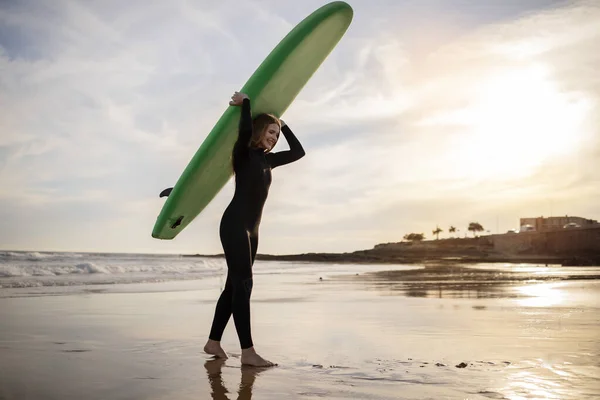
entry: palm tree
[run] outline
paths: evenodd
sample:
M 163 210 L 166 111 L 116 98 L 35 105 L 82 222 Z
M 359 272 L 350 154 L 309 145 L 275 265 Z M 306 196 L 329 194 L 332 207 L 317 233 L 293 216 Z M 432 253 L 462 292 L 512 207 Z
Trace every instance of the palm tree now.
M 406 240 L 413 241 L 421 241 L 425 239 L 425 237 L 423 233 L 409 233 L 411 234 L 407 234 L 402 237 Z
M 468 230 L 473 232 L 475 237 L 476 232 L 480 232 L 484 231 L 484 229 L 481 224 L 480 224 L 477 222 L 470 222 L 468 228 Z
M 447 232 L 451 233 L 455 233 L 457 230 L 457 228 L 453 226 L 450 226 L 449 231 Z
M 436 240 L 440 239 L 439 238 L 439 234 L 444 231 L 438 227 L 440 226 L 437 226 L 435 230 L 431 232 L 434 234 L 432 235 L 436 235 Z

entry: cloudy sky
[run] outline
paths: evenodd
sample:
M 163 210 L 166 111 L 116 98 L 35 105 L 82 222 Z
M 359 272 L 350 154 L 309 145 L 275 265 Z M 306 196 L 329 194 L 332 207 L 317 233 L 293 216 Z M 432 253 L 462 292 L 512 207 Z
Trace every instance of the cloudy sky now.
M 308 151 L 302 161 L 275 170 L 261 226 L 259 252 L 275 254 L 321 251 L 339 252 L 370 248 L 378 243 L 399 241 L 405 233 L 424 232 L 429 239 L 437 224 L 446 231 L 453 224 L 463 235 L 469 222 L 478 221 L 493 234 L 517 227 L 519 217 L 568 214 L 600 219 L 600 3 L 596 1 L 506 0 L 353 0 L 354 20 L 347 34 L 283 116 Z M 153 240 L 151 230 L 164 201 L 157 196 L 163 188 L 172 186 L 225 108 L 233 91 L 238 90 L 277 43 L 296 24 L 327 1 L 215 0 L 54 0 L 7 0 L 0 2 L 0 249 L 175 253 L 219 253 L 218 224 L 234 190 L 232 180 L 198 218 L 173 241 Z M 288 148 L 283 139 L 275 150 Z

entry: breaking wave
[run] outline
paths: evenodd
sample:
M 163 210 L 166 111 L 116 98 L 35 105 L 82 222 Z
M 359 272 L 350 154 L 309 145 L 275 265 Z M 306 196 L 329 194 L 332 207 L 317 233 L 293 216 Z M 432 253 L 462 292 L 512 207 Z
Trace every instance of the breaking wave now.
M 109 254 L 59 253 L 29 252 L 18 252 L 2 251 L 0 255 L 0 287 L 26 287 L 110 283 L 124 283 L 158 281 L 169 279 L 196 279 L 215 275 L 223 272 L 225 264 L 224 259 L 212 258 L 152 255 Z

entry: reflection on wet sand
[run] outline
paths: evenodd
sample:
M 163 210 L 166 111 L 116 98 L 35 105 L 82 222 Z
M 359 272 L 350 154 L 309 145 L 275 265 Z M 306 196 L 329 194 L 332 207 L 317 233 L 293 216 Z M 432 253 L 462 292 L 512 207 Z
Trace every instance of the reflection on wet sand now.
M 222 369 L 226 362 L 226 360 L 217 358 L 208 360 L 204 365 L 207 373 L 210 386 L 212 399 L 217 400 L 230 400 L 227 396 L 228 391 L 224 384 L 222 377 Z M 258 368 L 247 366 L 241 366 L 241 378 L 238 390 L 237 400 L 248 400 L 252 399 L 252 392 L 254 383 L 256 378 L 260 372 L 264 371 L 264 368 Z
M 490 385 L 476 392 L 483 397 L 509 399 L 543 398 L 554 399 L 575 399 L 600 398 L 600 392 L 596 383 L 600 365 L 597 360 L 599 348 L 597 344 L 598 312 L 599 267 L 575 268 L 511 265 L 480 265 L 428 265 L 421 269 L 373 272 L 340 278 L 344 283 L 351 282 L 386 296 L 394 296 L 445 299 L 459 299 L 468 301 L 412 301 L 407 303 L 398 298 L 401 312 L 389 312 L 393 316 L 399 316 L 397 326 L 404 331 L 404 341 L 415 331 L 424 341 L 428 332 L 434 332 L 437 337 L 445 335 L 447 341 L 456 343 L 468 356 L 470 349 L 477 349 L 484 361 L 479 363 L 469 362 L 461 365 L 472 374 L 496 374 Z M 428 324 L 418 325 L 420 313 L 435 305 L 441 310 L 452 308 L 460 311 L 450 318 L 441 311 L 436 320 L 441 322 L 439 328 Z M 484 357 L 493 353 L 500 356 L 507 363 L 500 368 L 491 361 L 489 367 Z M 482 313 L 474 317 L 469 309 Z M 401 319 L 405 315 L 410 315 L 407 322 Z M 459 323 L 451 325 L 452 317 Z
M 531 398 L 556 399 L 572 398 L 574 393 L 579 393 L 580 398 L 597 398 L 599 392 L 597 386 L 595 388 L 591 386 L 586 387 L 586 381 L 593 377 L 598 368 L 594 369 L 588 373 L 579 373 L 567 370 L 572 366 L 568 363 L 555 365 L 539 360 L 537 361 L 523 362 L 521 366 L 516 367 L 514 372 L 509 374 L 506 380 L 506 384 L 502 391 L 508 398 L 513 399 Z
M 525 298 L 519 300 L 519 304 L 524 306 L 545 307 L 557 305 L 563 301 L 565 294 L 561 289 L 562 283 L 538 283 L 540 284 L 533 285 L 521 286 L 517 288 L 518 292 Z
M 539 299 L 535 304 L 540 306 L 557 304 L 561 297 L 558 282 L 574 280 L 593 280 L 600 279 L 600 275 L 584 273 L 572 269 L 539 267 L 541 268 L 530 267 L 526 269 L 514 269 L 502 268 L 498 269 L 452 265 L 431 265 L 421 269 L 386 271 L 368 273 L 358 276 L 351 276 L 340 278 L 363 282 L 370 289 L 380 290 L 409 297 L 464 298 L 482 299 L 487 298 L 535 298 Z

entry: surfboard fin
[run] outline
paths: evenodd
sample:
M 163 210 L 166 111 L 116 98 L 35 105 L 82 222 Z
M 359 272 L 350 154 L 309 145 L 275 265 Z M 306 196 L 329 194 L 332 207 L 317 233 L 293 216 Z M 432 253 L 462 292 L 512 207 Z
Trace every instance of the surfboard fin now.
M 170 188 L 164 189 L 160 194 L 161 199 L 163 197 L 168 197 L 173 189 L 172 187 Z

